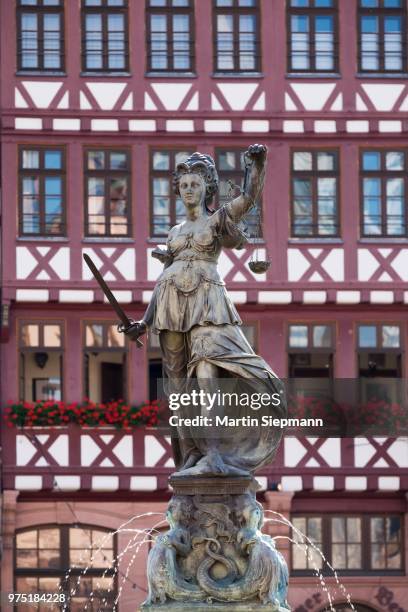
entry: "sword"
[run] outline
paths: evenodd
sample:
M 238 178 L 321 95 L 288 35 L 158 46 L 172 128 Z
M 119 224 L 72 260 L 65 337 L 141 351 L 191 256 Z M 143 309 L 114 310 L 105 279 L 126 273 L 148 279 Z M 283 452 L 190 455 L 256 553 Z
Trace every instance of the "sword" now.
M 98 283 L 104 294 L 120 319 L 125 329 L 131 326 L 132 323 L 123 310 L 117 301 L 115 297 L 98 270 L 92 260 L 87 254 L 83 254 L 83 258 L 91 271 L 95 279 Z M 138 348 L 143 347 L 143 343 L 138 339 L 136 341 Z

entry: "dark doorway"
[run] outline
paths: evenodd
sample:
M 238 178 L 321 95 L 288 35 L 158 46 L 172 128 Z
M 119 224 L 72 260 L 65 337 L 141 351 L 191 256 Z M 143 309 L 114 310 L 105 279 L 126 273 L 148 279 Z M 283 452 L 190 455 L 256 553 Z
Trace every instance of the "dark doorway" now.
M 123 372 L 123 364 L 107 362 L 101 362 L 101 375 L 102 379 L 101 384 L 101 390 L 102 402 L 105 403 L 114 400 L 122 399 L 124 396 L 123 381 L 124 383 Z

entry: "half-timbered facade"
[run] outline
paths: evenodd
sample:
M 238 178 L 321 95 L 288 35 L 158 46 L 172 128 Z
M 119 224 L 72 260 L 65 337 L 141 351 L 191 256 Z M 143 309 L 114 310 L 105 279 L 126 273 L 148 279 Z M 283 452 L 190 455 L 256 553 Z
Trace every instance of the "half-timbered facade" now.
M 73 403 L 87 397 L 97 402 L 122 397 L 134 405 L 153 398 L 161 364 L 156 338 L 150 338 L 140 350 L 115 333 L 116 319 L 81 257 L 89 253 L 130 317 L 141 318 L 162 266 L 150 253 L 164 241 L 169 227 L 183 219 L 183 208 L 172 192 L 170 173 L 176 161 L 197 150 L 215 156 L 220 173 L 220 203 L 231 195 L 242 174 L 240 153 L 252 142 L 264 142 L 270 150 L 267 177 L 262 203 L 262 228 L 255 215 L 248 218 L 252 242 L 244 249 L 223 252 L 219 268 L 243 320 L 248 338 L 281 377 L 344 379 L 371 377 L 407 379 L 408 305 L 408 159 L 407 0 L 34 0 L 11 0 L 0 4 L 1 40 L 1 373 L 2 405 L 19 399 L 31 402 L 52 397 Z M 65 428 L 2 429 L 3 538 L 2 591 L 54 590 L 64 581 L 64 563 L 76 563 L 97 532 L 115 529 L 133 515 L 164 511 L 169 494 L 167 478 L 173 466 L 170 441 L 149 428 L 123 433 L 111 428 L 78 428 L 71 425 Z M 316 542 L 339 573 L 343 589 L 328 572 L 327 582 L 338 607 L 347 608 L 347 591 L 360 609 L 382 612 L 406 608 L 408 445 L 406 438 L 361 436 L 357 438 L 286 437 L 274 464 L 259 475 L 265 509 L 281 512 Z M 288 558 L 292 572 L 290 601 L 294 609 L 320 612 L 327 604 L 327 595 L 317 578 L 311 556 L 290 547 L 288 527 L 270 521 L 265 528 L 284 538 L 277 541 Z M 130 610 L 144 598 L 146 545 L 133 558 L 134 548 L 122 553 L 119 573 L 98 589 L 121 594 L 119 611 Z M 107 542 L 105 556 L 71 606 L 82 606 L 109 559 L 125 549 L 129 539 L 124 532 Z M 254 274 L 247 265 L 252 256 L 270 259 L 271 265 L 265 274 Z M 136 527 L 154 525 L 158 516 L 136 519 Z

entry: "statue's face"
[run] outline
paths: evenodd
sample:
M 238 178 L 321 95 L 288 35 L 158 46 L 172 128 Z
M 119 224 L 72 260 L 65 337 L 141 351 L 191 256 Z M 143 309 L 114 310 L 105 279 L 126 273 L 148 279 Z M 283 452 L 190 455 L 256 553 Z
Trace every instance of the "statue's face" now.
M 200 205 L 204 199 L 205 193 L 205 184 L 203 178 L 197 174 L 185 174 L 180 178 L 179 185 L 179 192 L 185 206 L 191 208 Z

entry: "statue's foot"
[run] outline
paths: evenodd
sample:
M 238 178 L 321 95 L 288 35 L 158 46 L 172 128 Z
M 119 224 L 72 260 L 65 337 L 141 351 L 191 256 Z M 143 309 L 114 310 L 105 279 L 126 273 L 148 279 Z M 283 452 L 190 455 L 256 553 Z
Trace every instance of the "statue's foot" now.
M 228 466 L 225 464 L 218 451 L 214 450 L 210 450 L 208 453 L 201 461 L 205 460 L 209 468 L 214 475 L 223 475 L 228 474 Z
M 216 451 L 210 451 L 207 455 L 203 456 L 196 464 L 191 467 L 182 468 L 180 471 L 173 475 L 173 477 L 180 478 L 191 476 L 214 476 L 218 477 L 233 476 L 248 476 L 250 472 L 227 464 L 225 464 L 220 454 Z
M 188 456 L 182 467 L 181 466 L 180 471 L 183 471 L 192 467 L 197 464 L 197 463 L 202 457 L 201 453 L 197 452 L 193 452 L 188 455 Z

